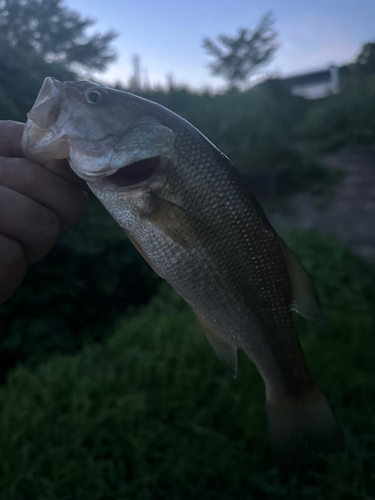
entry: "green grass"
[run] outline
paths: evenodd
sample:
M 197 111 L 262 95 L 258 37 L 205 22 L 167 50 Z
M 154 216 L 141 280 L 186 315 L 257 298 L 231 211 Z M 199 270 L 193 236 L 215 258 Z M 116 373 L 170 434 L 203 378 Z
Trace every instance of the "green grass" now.
M 32 371 L 21 365 L 11 373 L 7 383 L 0 391 L 0 499 L 9 500 L 206 499 L 229 499 L 367 500 L 375 496 L 375 446 L 374 411 L 375 377 L 373 360 L 375 349 L 375 271 L 335 243 L 312 234 L 296 232 L 285 237 L 314 278 L 326 314 L 326 324 L 322 330 L 298 318 L 297 325 L 308 363 L 318 379 L 346 434 L 347 451 L 339 455 L 309 457 L 289 482 L 281 481 L 277 469 L 267 469 L 263 384 L 253 365 L 242 352 L 238 381 L 234 380 L 215 358 L 190 309 L 167 287 L 136 314 L 120 323 L 114 335 L 102 344 L 89 345 L 79 354 L 72 356 L 55 356 Z

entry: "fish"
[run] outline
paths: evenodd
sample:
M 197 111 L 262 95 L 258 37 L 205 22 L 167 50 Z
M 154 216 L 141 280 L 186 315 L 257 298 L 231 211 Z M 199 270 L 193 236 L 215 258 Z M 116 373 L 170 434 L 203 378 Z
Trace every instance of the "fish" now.
M 238 370 L 237 351 L 241 348 L 255 365 L 265 384 L 268 439 L 271 459 L 280 469 L 291 470 L 308 454 L 314 452 L 332 453 L 344 450 L 345 445 L 343 433 L 327 401 L 306 364 L 293 322 L 292 310 L 318 324 L 322 324 L 322 313 L 318 298 L 310 279 L 297 258 L 273 228 L 255 196 L 244 183 L 239 173 L 230 160 L 190 123 L 161 105 L 124 91 L 87 81 L 63 82 L 47 77 L 28 116 L 22 140 L 25 157 L 43 164 L 53 160 L 66 158 L 71 168 L 87 185 L 121 227 L 136 248 L 158 275 L 165 279 L 192 308 L 215 354 L 235 378 Z

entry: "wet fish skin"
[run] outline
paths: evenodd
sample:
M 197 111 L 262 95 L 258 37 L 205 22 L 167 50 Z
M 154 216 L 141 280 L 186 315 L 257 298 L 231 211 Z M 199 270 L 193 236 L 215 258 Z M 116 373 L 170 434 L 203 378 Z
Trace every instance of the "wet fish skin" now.
M 48 98 L 36 104 L 30 114 L 24 137 L 25 156 L 42 159 L 45 151 L 66 152 L 73 170 L 88 182 L 89 187 L 119 224 L 156 272 L 165 279 L 193 308 L 215 353 L 233 375 L 237 377 L 237 348 L 243 349 L 257 367 L 266 385 L 266 407 L 271 451 L 274 461 L 282 468 L 293 468 L 308 451 L 335 452 L 344 448 L 343 436 L 329 407 L 306 365 L 294 327 L 291 309 L 316 322 L 321 321 L 321 312 L 314 290 L 301 265 L 274 230 L 253 194 L 247 188 L 230 160 L 188 122 L 161 106 L 128 93 L 106 88 L 87 82 L 56 83 L 49 81 L 45 84 L 54 89 L 49 109 Z M 86 102 L 89 91 L 101 93 L 99 104 Z M 45 130 L 52 133 L 49 150 Z

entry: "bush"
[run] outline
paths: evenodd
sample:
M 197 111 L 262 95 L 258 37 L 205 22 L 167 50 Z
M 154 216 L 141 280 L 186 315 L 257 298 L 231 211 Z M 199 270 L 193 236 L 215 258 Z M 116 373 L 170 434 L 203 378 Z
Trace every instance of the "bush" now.
M 45 62 L 42 56 L 30 51 L 24 51 L 9 44 L 9 43 L 0 33 L 0 120 L 8 120 L 26 121 L 26 114 L 31 108 L 41 87 L 44 80 L 47 76 L 51 76 L 61 80 L 72 80 L 77 76 L 57 63 L 49 63 Z
M 171 87 L 167 92 L 162 90 L 143 92 L 141 96 L 156 102 L 170 109 L 186 119 L 195 126 L 229 157 L 248 181 L 249 185 L 266 185 L 254 193 L 258 196 L 274 197 L 279 196 L 287 196 L 304 190 L 313 189 L 316 185 L 325 186 L 334 184 L 337 180 L 325 166 L 321 164 L 311 150 L 303 152 L 297 147 L 294 135 L 295 127 L 304 117 L 310 105 L 306 99 L 292 95 L 279 79 L 267 81 L 243 93 L 234 88 L 223 94 L 193 93 L 184 88 Z
M 312 104 L 305 117 L 298 125 L 297 132 L 300 137 L 307 141 L 314 142 L 324 151 L 332 151 L 337 149 L 371 144 L 375 144 L 375 76 L 354 75 L 347 75 L 344 79 L 341 93 L 318 101 Z
M 30 267 L 22 286 L 11 299 L 0 306 L 0 380 L 4 378 L 6 371 L 19 361 L 28 360 L 32 363 L 39 361 L 52 351 L 73 353 L 78 350 L 89 340 L 100 339 L 107 334 L 113 324 L 120 316 L 130 312 L 138 305 L 146 303 L 159 286 L 160 280 L 126 237 L 123 232 L 98 201 L 92 198 L 88 216 L 79 224 L 61 237 L 54 248 L 43 261 Z
M 241 92 L 236 89 L 232 89 L 222 94 L 194 93 L 182 88 L 170 88 L 168 92 L 164 91 L 151 91 L 140 94 L 144 97 L 163 105 L 185 118 L 195 126 L 229 157 L 240 170 L 265 173 L 278 171 L 288 164 L 293 164 L 297 152 L 290 143 L 292 132 L 296 123 L 302 118 L 308 105 L 305 99 L 291 95 L 279 80 L 271 80 L 245 92 Z
M 264 401 L 264 388 L 260 377 L 246 356 L 240 355 L 239 380 L 233 380 L 214 356 L 191 311 L 182 300 L 167 287 L 146 306 L 131 318 L 120 323 L 115 334 L 102 345 L 91 345 L 75 356 L 56 356 L 33 371 L 20 365 L 10 376 L 7 385 L 0 390 L 0 451 L 0 491 L 3 499 L 52 500 L 102 500 L 123 498 L 142 499 L 259 499 L 286 500 L 365 499 L 375 496 L 374 462 L 375 436 L 372 402 L 375 386 L 373 368 L 375 313 L 374 270 L 334 242 L 309 233 L 295 232 L 285 237 L 312 275 L 322 301 L 326 319 L 326 326 L 321 330 L 301 319 L 297 323 L 306 357 L 312 370 L 316 375 L 346 434 L 348 451 L 339 455 L 310 457 L 286 485 L 279 481 L 277 470 L 266 468 Z

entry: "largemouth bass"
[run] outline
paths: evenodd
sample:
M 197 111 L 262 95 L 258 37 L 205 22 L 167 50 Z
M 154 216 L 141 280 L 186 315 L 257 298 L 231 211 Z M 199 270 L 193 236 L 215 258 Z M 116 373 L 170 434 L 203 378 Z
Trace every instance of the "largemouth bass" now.
M 90 82 L 61 82 L 47 77 L 28 118 L 23 138 L 25 156 L 42 164 L 55 159 L 67 158 L 73 171 L 85 181 L 153 269 L 179 293 L 193 309 L 216 355 L 236 378 L 237 374 L 237 349 L 243 349 L 256 366 L 264 381 L 266 392 L 266 409 L 271 456 L 279 467 L 291 468 L 310 451 L 335 452 L 344 449 L 344 438 L 333 414 L 307 366 L 293 325 L 292 310 L 319 324 L 322 318 L 320 307 L 313 287 L 301 264 L 274 230 L 254 195 L 248 190 L 232 162 L 192 125 L 164 107 L 126 92 L 109 88 Z

